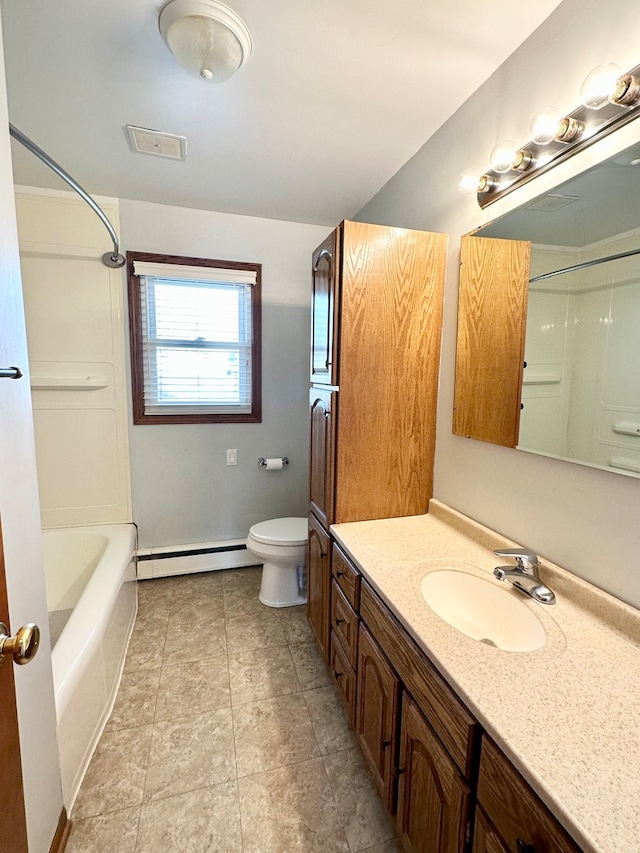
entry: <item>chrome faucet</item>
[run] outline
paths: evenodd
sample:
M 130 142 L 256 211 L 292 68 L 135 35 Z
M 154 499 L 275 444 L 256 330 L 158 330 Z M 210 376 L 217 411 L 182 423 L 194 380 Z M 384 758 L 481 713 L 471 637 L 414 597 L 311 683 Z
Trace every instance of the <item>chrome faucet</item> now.
M 554 604 L 556 599 L 554 593 L 545 585 L 541 582 L 538 572 L 539 563 L 537 555 L 525 549 L 516 548 L 494 550 L 494 555 L 502 557 L 513 557 L 516 562 L 516 567 L 510 566 L 502 566 L 494 568 L 494 576 L 499 580 L 506 580 L 538 602 L 546 604 Z

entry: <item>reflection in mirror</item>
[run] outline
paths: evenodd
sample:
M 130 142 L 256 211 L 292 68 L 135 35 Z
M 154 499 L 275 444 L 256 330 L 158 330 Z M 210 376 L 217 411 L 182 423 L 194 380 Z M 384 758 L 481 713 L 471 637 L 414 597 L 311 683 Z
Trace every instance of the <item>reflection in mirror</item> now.
M 464 237 L 461 270 L 454 432 L 498 443 L 628 474 L 640 475 L 640 203 L 640 143 L 476 232 L 499 243 L 515 240 L 531 242 L 528 294 L 520 306 L 527 315 L 521 390 L 518 400 L 499 374 L 494 372 L 486 379 L 492 388 L 481 418 L 490 419 L 499 415 L 516 426 L 516 441 L 502 440 L 459 427 L 468 412 L 479 408 L 473 386 L 464 391 L 465 362 L 464 339 L 469 337 L 469 323 L 475 334 L 476 348 L 472 359 L 479 364 L 495 359 L 496 327 L 518 323 L 514 304 L 501 308 L 500 318 L 483 329 L 484 315 L 469 318 L 469 291 L 475 286 L 479 293 L 494 275 L 486 262 L 472 272 L 465 265 L 465 243 L 478 237 Z M 503 359 L 519 366 L 522 356 L 515 343 Z

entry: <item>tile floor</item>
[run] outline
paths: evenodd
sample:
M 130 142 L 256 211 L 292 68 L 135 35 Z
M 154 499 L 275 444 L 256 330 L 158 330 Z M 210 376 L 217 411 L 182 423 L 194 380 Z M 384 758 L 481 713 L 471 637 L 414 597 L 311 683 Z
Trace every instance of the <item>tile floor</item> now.
M 140 582 L 139 611 L 117 700 L 75 803 L 67 853 L 299 853 L 356 853 L 397 853 L 400 849 L 392 824 L 379 799 L 308 626 L 304 607 L 270 609 L 257 600 L 261 569 L 242 569 Z

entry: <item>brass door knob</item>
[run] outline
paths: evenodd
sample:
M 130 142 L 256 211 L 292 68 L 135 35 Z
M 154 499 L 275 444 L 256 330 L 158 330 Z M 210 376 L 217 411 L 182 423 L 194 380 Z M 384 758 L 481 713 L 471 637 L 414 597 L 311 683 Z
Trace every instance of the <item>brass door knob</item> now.
M 21 665 L 29 663 L 35 656 L 39 646 L 40 640 L 40 630 L 36 624 L 32 623 L 27 623 L 19 629 L 14 637 L 9 636 L 7 627 L 4 623 L 0 622 L 0 658 L 3 656 L 11 656 L 16 664 Z

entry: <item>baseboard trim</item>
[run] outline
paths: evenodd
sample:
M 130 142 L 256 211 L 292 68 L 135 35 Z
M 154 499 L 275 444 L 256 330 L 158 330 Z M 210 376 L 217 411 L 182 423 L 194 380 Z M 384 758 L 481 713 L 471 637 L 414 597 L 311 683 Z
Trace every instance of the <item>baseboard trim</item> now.
M 65 806 L 64 808 L 63 806 L 59 819 L 55 834 L 51 843 L 49 853 L 62 853 L 65 849 L 71 831 L 72 825 L 71 821 L 68 817 Z

